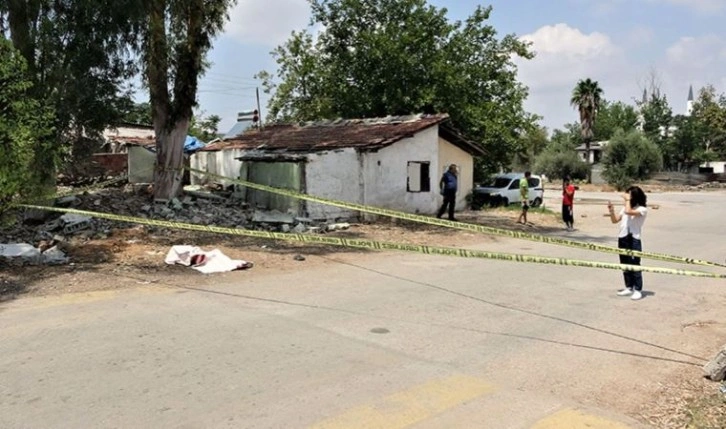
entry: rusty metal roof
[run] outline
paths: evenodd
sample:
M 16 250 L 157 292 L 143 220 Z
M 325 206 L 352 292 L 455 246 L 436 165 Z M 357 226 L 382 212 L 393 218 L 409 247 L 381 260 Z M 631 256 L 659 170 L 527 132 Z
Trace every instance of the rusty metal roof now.
M 448 120 L 449 116 L 444 113 L 434 115 L 418 115 L 363 119 L 344 119 L 305 123 L 297 125 L 290 124 L 268 125 L 259 130 L 249 130 L 240 136 L 207 145 L 202 151 L 215 151 L 231 149 L 237 149 L 279 152 L 309 152 L 349 148 L 364 150 L 377 150 Z M 476 155 L 481 155 L 479 147 L 460 139 L 453 143 L 469 152 Z

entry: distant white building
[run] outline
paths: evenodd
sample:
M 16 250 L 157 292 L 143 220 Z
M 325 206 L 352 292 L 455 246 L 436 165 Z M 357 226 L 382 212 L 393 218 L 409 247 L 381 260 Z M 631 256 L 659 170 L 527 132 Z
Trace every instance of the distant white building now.
M 599 141 L 597 142 L 591 142 L 590 147 L 590 152 L 588 160 L 587 148 L 585 144 L 583 144 L 577 147 L 576 150 L 581 160 L 589 164 L 594 164 L 599 163 L 602 159 L 605 149 L 609 142 L 610 141 Z
M 638 114 L 638 130 L 643 131 L 644 124 L 645 120 L 642 111 L 642 107 L 647 105 L 649 97 L 648 91 L 644 89 L 641 104 L 640 103 L 641 108 Z M 686 116 L 691 116 L 694 108 L 694 104 L 695 100 L 692 86 L 690 84 L 684 114 Z M 673 125 L 667 127 L 661 126 L 659 128 L 661 137 L 665 137 L 672 136 L 675 131 L 677 131 L 677 127 Z M 660 92 L 656 92 L 653 96 L 660 97 Z
M 694 101 L 695 103 L 694 97 L 692 84 L 691 86 L 690 84 L 686 108 L 685 116 L 691 116 L 692 113 L 694 108 Z

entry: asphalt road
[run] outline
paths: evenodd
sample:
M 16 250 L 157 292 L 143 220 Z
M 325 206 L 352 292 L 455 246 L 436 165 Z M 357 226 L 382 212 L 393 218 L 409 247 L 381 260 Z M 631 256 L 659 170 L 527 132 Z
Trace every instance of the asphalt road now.
M 387 253 L 331 255 L 315 268 L 264 276 L 244 271 L 193 288 L 160 284 L 128 290 L 18 300 L 0 306 L 0 428 L 309 428 L 643 428 L 633 418 L 660 384 L 672 375 L 696 369 L 721 346 L 726 334 L 723 313 L 726 296 L 724 281 L 645 274 L 645 289 L 651 293 L 638 303 L 614 295 L 621 286 L 621 274 L 616 271 Z M 726 193 L 651 194 L 660 209 L 651 211 L 644 234 L 645 250 L 724 261 L 723 226 Z M 604 206 L 576 205 L 576 232 L 555 234 L 613 245 L 617 229 L 603 216 Z M 480 248 L 613 262 L 617 257 L 502 238 Z M 607 199 L 607 195 L 580 193 L 579 197 Z M 675 266 L 649 261 L 649 265 Z

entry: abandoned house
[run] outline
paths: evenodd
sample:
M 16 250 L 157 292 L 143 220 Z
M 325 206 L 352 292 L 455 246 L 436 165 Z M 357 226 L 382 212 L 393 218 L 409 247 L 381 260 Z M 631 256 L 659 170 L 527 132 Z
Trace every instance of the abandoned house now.
M 438 186 L 441 175 L 452 164 L 456 164 L 460 170 L 457 208 L 465 208 L 465 197 L 472 191 L 474 156 L 485 155 L 480 147 L 464 139 L 448 126 L 448 115 L 440 114 L 366 119 L 338 120 L 295 125 L 282 124 L 251 130 L 237 137 L 210 144 L 190 157 L 192 167 L 227 177 L 244 179 L 256 183 L 297 190 L 311 195 L 415 213 L 434 213 L 442 201 Z M 276 210 L 316 219 L 355 218 L 357 212 L 315 203 L 306 202 L 240 187 L 239 192 L 242 198 L 253 207 L 268 210 Z M 192 174 L 192 184 L 202 184 L 221 181 L 207 176 Z
M 153 126 L 147 125 L 126 123 L 122 123 L 115 127 L 110 127 L 103 131 L 103 135 L 104 141 L 101 152 L 108 153 L 125 153 L 130 145 L 142 146 L 155 144 L 155 132 Z
M 127 174 L 129 183 L 136 184 L 152 183 L 153 179 L 156 161 L 156 145 L 155 132 L 153 126 L 125 123 L 104 130 L 101 152 L 93 154 L 93 159 L 95 163 L 104 168 L 108 175 Z M 189 155 L 204 147 L 204 143 L 192 136 L 187 136 L 184 143 L 184 159 L 185 165 L 189 166 Z M 188 183 L 188 174 L 185 174 L 185 183 Z

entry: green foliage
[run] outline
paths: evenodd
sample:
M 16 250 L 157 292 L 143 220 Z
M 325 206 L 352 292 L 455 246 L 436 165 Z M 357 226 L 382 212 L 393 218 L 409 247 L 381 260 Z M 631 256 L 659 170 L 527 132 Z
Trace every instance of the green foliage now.
M 75 168 L 88 160 L 104 128 L 120 119 L 120 104 L 125 95 L 123 84 L 137 70 L 128 50 L 136 36 L 141 17 L 136 13 L 141 10 L 141 0 L 28 0 L 0 2 L 0 22 L 8 22 L 8 34 L 15 48 L 20 51 L 28 66 L 28 72 L 33 85 L 31 91 L 35 98 L 45 100 L 55 110 L 55 148 L 60 147 L 69 155 L 68 164 Z M 49 183 L 54 179 L 55 168 L 51 162 L 56 153 L 49 153 L 43 168 L 37 171 Z
M 41 166 L 45 155 L 52 154 L 51 148 L 52 122 L 54 118 L 51 111 L 44 106 L 41 100 L 35 99 L 32 94 L 32 83 L 27 74 L 27 64 L 18 51 L 4 38 L 0 37 L 0 160 L 0 210 L 6 209 L 11 202 L 19 198 L 36 197 L 42 190 L 41 175 L 35 174 L 38 168 L 52 168 L 53 163 L 49 167 Z
M 152 116 L 152 111 L 150 103 L 146 102 L 138 103 L 133 102 L 130 97 L 122 101 L 120 108 L 121 117 L 120 120 L 122 122 L 141 125 L 152 125 L 153 121 Z
M 574 179 L 581 179 L 583 180 L 587 178 L 590 170 L 589 166 L 579 158 L 577 154 L 574 150 L 557 152 L 557 151 L 548 150 L 538 156 L 535 165 L 534 171 L 545 175 L 550 178 L 561 178 L 568 176 Z
M 518 146 L 518 152 L 515 154 L 512 166 L 514 170 L 521 171 L 531 170 L 537 156 L 545 150 L 549 144 L 549 140 L 546 127 L 534 126 L 526 130 L 519 139 Z
M 218 137 L 218 128 L 222 118 L 217 115 L 210 115 L 205 117 L 201 115 L 193 117 L 190 125 L 188 134 L 197 138 L 204 142 L 208 142 Z
M 579 144 L 579 131 L 572 131 L 554 130 L 546 149 L 548 151 L 559 152 L 574 151 Z
M 692 116 L 700 125 L 702 143 L 701 148 L 703 152 L 714 152 L 718 158 L 726 158 L 726 96 L 723 94 L 717 95 L 714 87 L 709 85 L 699 91 L 698 97 L 694 104 L 694 108 Z
M 558 179 L 569 175 L 572 179 L 586 179 L 590 171 L 590 167 L 583 161 L 579 157 L 575 149 L 579 144 L 580 139 L 579 124 L 575 123 L 566 125 L 566 130 L 554 130 L 545 150 L 536 156 L 533 171 L 544 174 L 550 178 L 554 178 Z
M 614 186 L 619 190 L 625 189 L 634 182 L 647 179 L 657 172 L 661 170 L 663 163 L 662 157 L 659 147 L 641 133 L 637 131 L 626 132 L 618 131 L 610 141 L 605 151 L 604 170 L 603 174 L 608 183 Z
M 355 118 L 417 113 L 445 112 L 450 114 L 454 126 L 487 150 L 489 156 L 476 162 L 481 169 L 490 170 L 508 164 L 519 148 L 520 135 L 537 120 L 525 113 L 522 104 L 527 94 L 526 88 L 517 81 L 513 57 L 533 58 L 528 45 L 511 34 L 498 38 L 496 30 L 488 23 L 492 8 L 479 7 L 463 22 L 449 22 L 445 9 L 429 5 L 425 0 L 311 0 L 312 16 L 310 29 L 294 33 L 288 41 L 273 51 L 278 67 L 276 74 L 265 72 L 258 74 L 267 93 L 273 94 L 268 107 L 274 121 L 300 121 L 338 117 Z M 321 32 L 315 39 L 310 32 L 320 28 Z
M 594 125 L 603 101 L 603 92 L 598 82 L 587 78 L 578 82 L 573 90 L 570 101 L 571 105 L 577 109 L 579 113 L 581 137 L 584 142 L 592 141 L 594 134 Z
M 670 136 L 668 131 L 673 124 L 673 113 L 665 95 L 661 95 L 657 92 L 650 97 L 646 103 L 641 103 L 640 108 L 643 119 L 642 130 L 645 136 L 658 145 L 665 154 L 666 150 Z
M 638 114 L 635 108 L 622 102 L 610 102 L 602 100 L 594 127 L 593 132 L 593 141 L 605 141 L 610 139 L 615 133 L 619 129 L 627 132 L 635 130 L 638 124 Z

